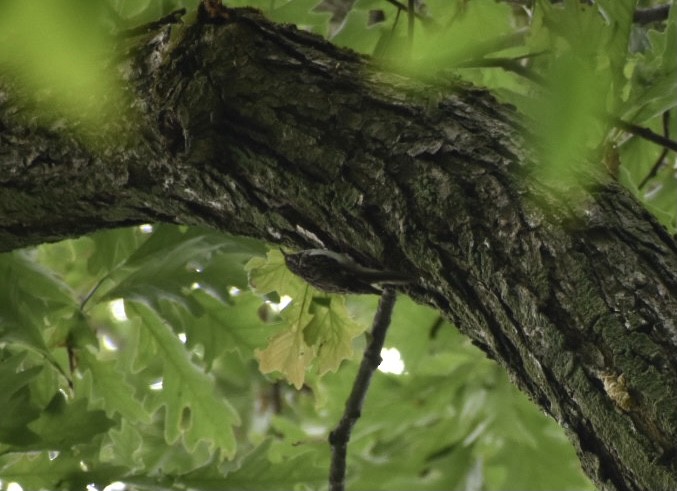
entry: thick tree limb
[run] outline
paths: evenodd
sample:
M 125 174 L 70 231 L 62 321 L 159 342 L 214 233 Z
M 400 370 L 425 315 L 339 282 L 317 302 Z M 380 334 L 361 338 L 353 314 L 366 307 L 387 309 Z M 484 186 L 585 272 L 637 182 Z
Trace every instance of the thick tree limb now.
M 677 489 L 677 320 L 677 246 L 663 228 L 625 191 L 599 171 L 589 168 L 577 184 L 557 186 L 539 181 L 515 113 L 483 91 L 447 82 L 434 87 L 377 69 L 365 59 L 296 29 L 270 24 L 253 11 L 233 10 L 223 24 L 186 26 L 177 37 L 158 38 L 139 51 L 149 63 L 130 71 L 129 84 L 134 96 L 128 106 L 144 111 L 135 119 L 127 106 L 118 109 L 127 119 L 99 129 L 96 150 L 77 139 L 67 123 L 39 127 L 19 101 L 20 89 L 8 79 L 0 77 L 0 249 L 6 250 L 110 227 L 152 221 L 205 225 L 304 248 L 321 247 L 349 253 L 366 266 L 412 273 L 418 281 L 402 290 L 420 302 L 436 307 L 509 371 L 516 383 L 568 430 L 588 474 L 602 490 Z

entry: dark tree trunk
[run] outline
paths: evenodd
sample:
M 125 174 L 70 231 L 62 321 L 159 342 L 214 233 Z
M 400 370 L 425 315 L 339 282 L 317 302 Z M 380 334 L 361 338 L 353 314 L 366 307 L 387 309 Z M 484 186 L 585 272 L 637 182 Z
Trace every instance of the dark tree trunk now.
M 15 84 L 0 78 L 0 251 L 118 226 L 150 221 L 198 224 L 300 247 L 321 247 L 346 252 L 367 265 L 415 273 L 417 283 L 403 290 L 415 299 L 439 309 L 509 371 L 516 383 L 568 430 L 588 474 L 601 490 L 677 490 L 677 246 L 663 228 L 626 192 L 601 171 L 588 170 L 575 189 L 557 189 L 533 176 L 534 163 L 519 129 L 518 115 L 485 92 L 458 84 L 426 84 L 378 69 L 365 59 L 291 27 L 272 25 L 253 11 L 236 10 L 221 24 L 196 24 L 138 50 L 138 59 L 162 60 L 162 64 L 136 65 L 128 82 L 134 95 L 129 107 L 144 108 L 143 114 L 119 107 L 126 120 L 98 130 L 96 146 L 84 146 L 65 125 L 44 129 L 26 121 Z

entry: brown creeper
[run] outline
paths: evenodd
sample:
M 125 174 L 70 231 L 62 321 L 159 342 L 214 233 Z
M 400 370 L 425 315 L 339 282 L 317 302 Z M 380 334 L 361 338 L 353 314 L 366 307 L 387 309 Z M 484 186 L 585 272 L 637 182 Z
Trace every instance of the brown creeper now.
M 308 249 L 297 253 L 287 254 L 283 252 L 288 269 L 322 292 L 346 294 L 361 293 L 381 294 L 383 292 L 375 285 L 396 284 L 404 284 L 410 282 L 411 278 L 404 274 L 392 271 L 379 270 L 363 267 L 346 255 L 323 249 Z

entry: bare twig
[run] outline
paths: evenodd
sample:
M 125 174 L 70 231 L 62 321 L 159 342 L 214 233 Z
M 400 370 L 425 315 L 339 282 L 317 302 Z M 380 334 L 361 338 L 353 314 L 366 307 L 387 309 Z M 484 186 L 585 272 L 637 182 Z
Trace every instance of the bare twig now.
M 408 0 L 408 37 L 410 54 L 413 47 L 414 28 L 415 14 L 415 0 Z
M 647 184 L 649 180 L 656 176 L 657 173 L 669 151 L 667 148 L 663 148 L 663 150 L 655 162 L 650 171 L 638 186 L 640 190 Z M 663 134 L 667 139 L 669 136 L 669 119 L 670 113 L 669 111 L 665 111 L 662 118 L 663 126 Z
M 611 116 L 610 119 L 613 125 L 620 129 L 636 136 L 640 137 L 674 151 L 677 151 L 677 142 L 654 132 L 648 128 L 636 125 L 623 120 L 615 116 Z
M 435 339 L 440 329 L 444 324 L 445 319 L 444 319 L 441 315 L 436 318 L 431 327 L 429 330 L 429 339 Z
M 372 339 L 365 350 L 363 358 L 351 392 L 346 402 L 344 413 L 337 427 L 330 433 L 329 442 L 332 448 L 332 456 L 329 477 L 329 491 L 343 491 L 345 487 L 346 459 L 347 447 L 352 428 L 360 416 L 364 400 L 372 377 L 382 360 L 380 355 L 391 319 L 396 297 L 395 289 L 386 287 L 383 292 L 374 319 L 371 335 Z
M 668 17 L 671 4 L 666 4 L 642 9 L 636 9 L 633 16 L 633 22 L 641 24 L 648 24 L 646 23 L 665 21 Z
M 438 27 L 432 18 L 424 15 L 418 12 L 414 9 L 413 13 L 414 17 L 420 20 L 425 27 L 429 27 L 436 28 Z M 398 0 L 385 0 L 390 4 L 398 8 L 398 13 L 402 11 L 409 12 L 409 7 L 403 3 Z

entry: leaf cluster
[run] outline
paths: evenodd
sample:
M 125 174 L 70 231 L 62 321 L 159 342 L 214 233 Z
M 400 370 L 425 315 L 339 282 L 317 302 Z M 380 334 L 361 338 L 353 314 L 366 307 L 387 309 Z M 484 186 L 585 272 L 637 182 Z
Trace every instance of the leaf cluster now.
M 355 355 L 365 344 L 361 335 L 374 311 L 376 297 L 329 298 L 288 275 L 278 250 L 266 252 L 262 244 L 209 231 L 162 225 L 102 232 L 91 236 L 0 256 L 5 285 L 0 294 L 0 479 L 5 485 L 14 482 L 26 489 L 318 489 L 325 486 L 329 459 L 328 434 L 340 416 L 357 367 Z M 349 452 L 349 486 L 355 489 L 475 489 L 585 487 L 575 456 L 561 432 L 510 387 L 504 374 L 434 313 L 403 299 L 399 301 L 387 343 L 403 364 L 387 373 L 385 365 L 375 378 Z M 247 272 L 258 291 L 249 290 Z

